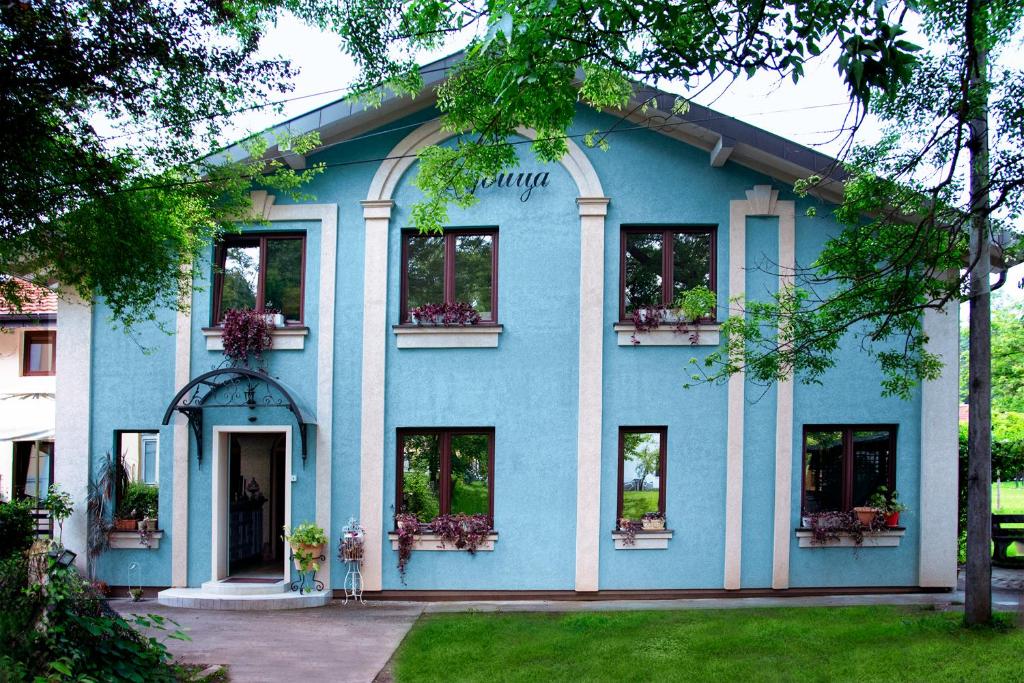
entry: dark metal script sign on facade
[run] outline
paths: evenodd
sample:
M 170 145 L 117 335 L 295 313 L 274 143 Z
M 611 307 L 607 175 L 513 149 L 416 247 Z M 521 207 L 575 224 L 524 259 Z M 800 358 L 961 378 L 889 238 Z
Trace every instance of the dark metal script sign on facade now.
M 509 189 L 514 188 L 521 191 L 519 197 L 521 202 L 527 202 L 536 188 L 546 188 L 549 184 L 549 172 L 510 172 L 508 173 L 499 173 L 494 180 L 480 180 L 474 186 L 472 193 L 476 194 L 478 189 L 501 188 Z

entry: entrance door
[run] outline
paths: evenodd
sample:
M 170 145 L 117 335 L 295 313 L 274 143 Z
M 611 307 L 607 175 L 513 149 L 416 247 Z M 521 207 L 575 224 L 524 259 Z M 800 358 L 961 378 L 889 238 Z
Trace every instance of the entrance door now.
M 259 582 L 282 580 L 285 558 L 281 530 L 285 522 L 285 435 L 280 433 L 255 433 L 240 432 L 228 434 L 227 514 L 228 568 L 229 580 Z

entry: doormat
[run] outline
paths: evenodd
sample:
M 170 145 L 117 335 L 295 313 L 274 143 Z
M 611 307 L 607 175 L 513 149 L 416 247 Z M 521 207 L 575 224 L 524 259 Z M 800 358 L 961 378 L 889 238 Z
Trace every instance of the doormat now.
M 220 581 L 223 583 L 256 583 L 265 584 L 278 583 L 284 579 L 278 578 L 269 578 L 247 577 L 231 577 Z

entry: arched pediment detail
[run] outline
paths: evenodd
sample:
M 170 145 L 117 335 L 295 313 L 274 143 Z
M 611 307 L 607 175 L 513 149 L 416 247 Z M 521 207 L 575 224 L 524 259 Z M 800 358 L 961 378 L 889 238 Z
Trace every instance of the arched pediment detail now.
M 368 201 L 391 201 L 400 180 L 416 160 L 417 153 L 423 148 L 443 142 L 456 134 L 442 129 L 440 120 L 434 120 L 424 124 L 408 135 L 393 148 L 379 167 L 371 183 L 366 199 Z M 602 185 L 594 167 L 578 145 L 573 140 L 567 139 L 568 150 L 559 162 L 572 177 L 578 188 L 580 198 L 604 197 Z M 516 132 L 528 139 L 535 140 L 537 136 L 536 130 L 519 127 Z

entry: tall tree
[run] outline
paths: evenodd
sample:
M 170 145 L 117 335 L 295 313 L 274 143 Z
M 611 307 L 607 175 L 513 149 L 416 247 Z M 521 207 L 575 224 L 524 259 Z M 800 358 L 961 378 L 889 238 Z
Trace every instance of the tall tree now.
M 694 379 L 715 382 L 743 369 L 750 380 L 768 383 L 793 375 L 805 382 L 818 382 L 833 365 L 840 343 L 852 339 L 874 356 L 884 373 L 883 393 L 908 398 L 919 381 L 936 378 L 942 371 L 941 359 L 927 350 L 922 312 L 950 307 L 967 295 L 971 302 L 971 440 L 972 542 L 968 574 L 968 622 L 985 622 L 991 617 L 987 569 L 989 428 L 987 356 L 988 280 L 991 238 L 1024 209 L 1024 73 L 991 66 L 990 59 L 1020 31 L 1024 3 L 941 0 L 680 3 L 669 0 L 584 0 L 574 3 L 550 3 L 545 0 L 413 0 L 408 3 L 355 0 L 346 5 L 341 27 L 345 48 L 358 59 L 366 84 L 389 79 L 395 88 L 417 89 L 416 51 L 437 48 L 450 35 L 466 36 L 470 46 L 437 96 L 445 128 L 458 134 L 454 144 L 421 151 L 417 183 L 425 194 L 412 216 L 422 230 L 439 230 L 447 218 L 447 205 L 471 206 L 476 200 L 470 188 L 515 164 L 515 151 L 504 142 L 521 125 L 539 131 L 532 150 L 544 162 L 562 156 L 578 100 L 597 108 L 627 106 L 635 80 L 696 85 L 700 79 L 733 78 L 766 70 L 798 81 L 808 60 L 830 54 L 853 99 L 849 130 L 851 144 L 869 110 L 892 125 L 879 145 L 845 148 L 845 202 L 832 213 L 843 229 L 816 259 L 793 274 L 795 283 L 767 302 L 747 302 L 745 316 L 730 317 L 725 326 L 726 348 L 712 355 Z M 903 38 L 913 20 L 927 39 L 924 49 Z M 799 193 L 811 193 L 823 178 L 811 177 L 796 184 Z M 584 142 L 605 146 L 605 132 L 593 131 Z M 996 147 L 987 148 L 991 115 Z
M 264 28 L 284 10 L 324 26 L 336 12 L 336 4 L 315 0 L 263 0 L 257 3 L 211 0 L 182 3 L 171 0 L 13 0 L 0 3 L 0 145 L 5 149 L 0 161 L 4 190 L 0 195 L 0 300 L 19 308 L 22 291 L 8 275 L 27 274 L 43 281 L 59 281 L 89 300 L 102 295 L 122 323 L 148 318 L 161 306 L 178 306 L 191 281 L 184 272 L 216 232 L 230 227 L 245 205 L 253 177 L 280 191 L 293 192 L 317 170 L 295 172 L 278 161 L 212 165 L 197 161 L 213 150 L 230 112 L 265 105 L 272 95 L 288 92 L 293 71 L 285 60 L 260 58 L 257 53 Z M 304 138 L 293 143 L 303 149 L 314 140 Z M 253 153 L 262 152 L 262 140 L 253 140 Z

